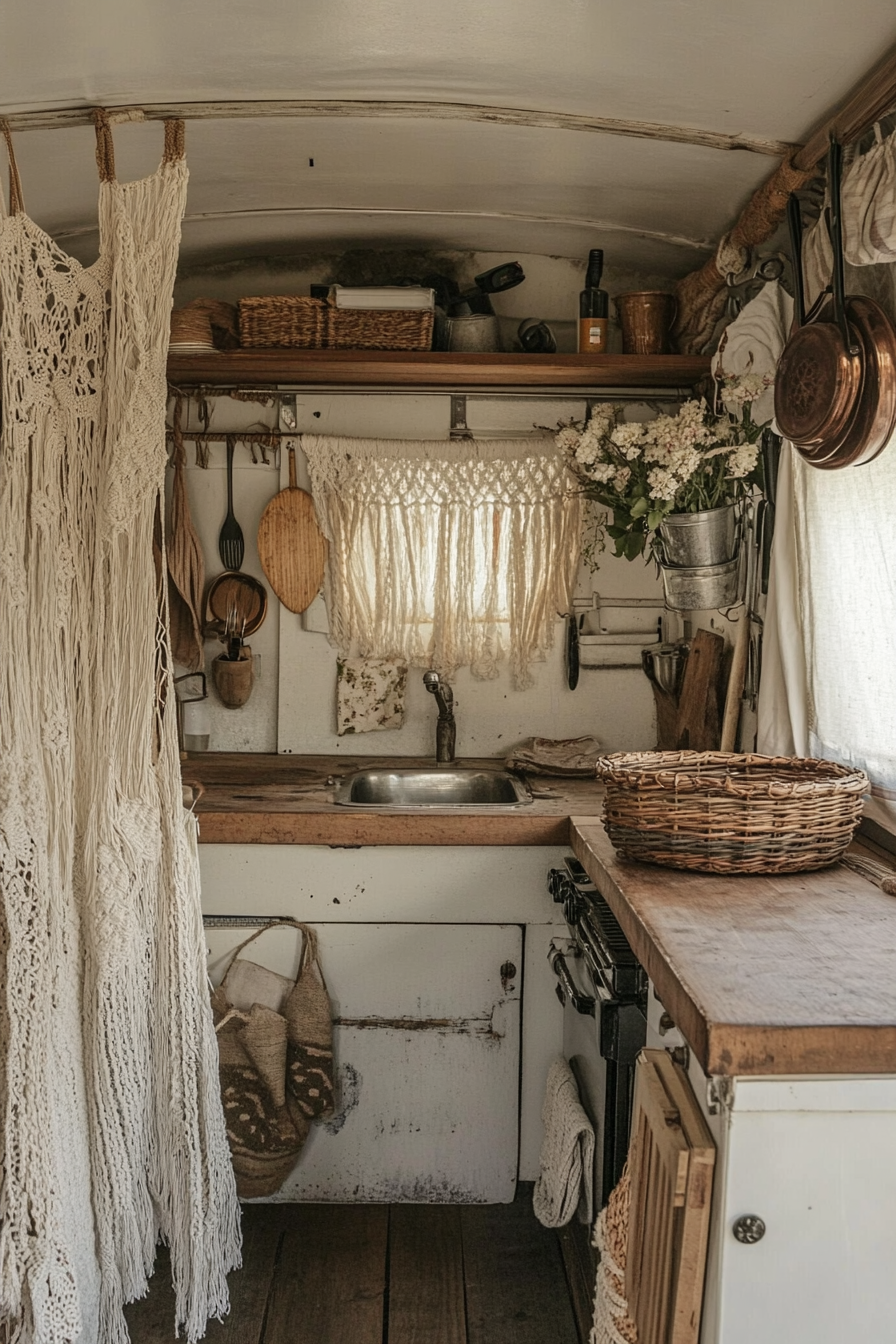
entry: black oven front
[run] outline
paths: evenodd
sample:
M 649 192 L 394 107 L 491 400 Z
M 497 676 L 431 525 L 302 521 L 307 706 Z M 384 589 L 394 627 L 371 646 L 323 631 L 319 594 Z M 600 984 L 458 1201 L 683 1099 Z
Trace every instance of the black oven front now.
M 622 1173 L 629 1146 L 635 1061 L 646 1040 L 647 979 L 610 908 L 577 860 L 569 857 L 563 867 L 550 870 L 548 882 L 552 898 L 562 905 L 570 937 L 553 941 L 549 958 L 557 978 L 556 993 L 564 1008 L 564 1053 L 577 1079 L 582 1103 L 596 1131 L 594 1186 L 595 1211 L 603 1207 Z

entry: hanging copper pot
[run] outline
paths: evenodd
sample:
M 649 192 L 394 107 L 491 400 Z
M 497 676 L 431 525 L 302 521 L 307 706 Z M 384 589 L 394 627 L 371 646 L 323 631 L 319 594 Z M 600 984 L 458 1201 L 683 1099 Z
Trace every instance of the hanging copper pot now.
M 839 190 L 841 148 L 833 139 L 828 156 L 831 203 L 828 214 L 834 258 L 831 299 L 823 295 L 806 318 L 798 311 L 801 324 L 791 336 L 779 361 L 775 383 L 775 415 L 780 432 L 811 460 L 827 456 L 828 446 L 839 442 L 848 429 L 862 393 L 863 364 L 860 338 L 848 319 L 845 304 Z M 801 273 L 801 256 L 794 260 Z
M 846 307 L 851 327 L 858 333 L 862 349 L 863 381 L 861 397 L 849 427 L 838 443 L 832 444 L 825 458 L 812 464 L 827 469 L 863 465 L 877 457 L 891 439 L 896 428 L 896 332 L 888 317 L 875 301 L 862 294 L 847 297 Z
M 791 199 L 789 213 L 796 279 L 796 311 L 799 324 L 784 352 L 776 376 L 775 401 L 777 425 L 809 463 L 824 470 L 868 463 L 882 451 L 896 430 L 896 332 L 885 312 L 871 299 L 862 295 L 844 296 L 842 233 L 840 213 L 840 147 L 832 140 L 829 157 L 830 209 L 829 221 L 833 253 L 832 297 L 821 295 L 808 316 L 804 316 L 801 253 L 801 223 L 796 198 Z

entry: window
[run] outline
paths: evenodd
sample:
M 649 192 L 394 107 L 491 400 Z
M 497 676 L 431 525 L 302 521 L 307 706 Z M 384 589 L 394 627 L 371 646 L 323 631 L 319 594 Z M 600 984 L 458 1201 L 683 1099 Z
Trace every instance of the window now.
M 810 753 L 865 768 L 880 796 L 896 800 L 896 696 L 893 691 L 896 671 L 896 521 L 893 503 L 896 498 L 896 450 L 892 445 L 873 462 L 860 468 L 826 471 L 811 468 L 800 459 L 794 462 L 794 496 L 801 616 L 807 675 Z

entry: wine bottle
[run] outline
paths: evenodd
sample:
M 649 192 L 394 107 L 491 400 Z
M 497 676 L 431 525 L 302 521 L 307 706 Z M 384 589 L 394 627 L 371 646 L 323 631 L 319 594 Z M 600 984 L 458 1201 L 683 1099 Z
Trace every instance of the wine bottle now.
M 608 324 L 608 293 L 600 288 L 603 266 L 603 249 L 592 249 L 589 253 L 589 258 L 584 289 L 579 294 L 578 353 L 605 353 L 607 348 Z

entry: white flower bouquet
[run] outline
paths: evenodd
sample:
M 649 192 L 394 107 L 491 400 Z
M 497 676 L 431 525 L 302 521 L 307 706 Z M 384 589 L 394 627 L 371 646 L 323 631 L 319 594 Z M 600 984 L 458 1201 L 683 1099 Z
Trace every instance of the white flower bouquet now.
M 607 537 L 615 544 L 615 554 L 632 560 L 654 545 L 656 532 L 665 517 L 673 513 L 694 513 L 735 503 L 763 484 L 758 442 L 763 426 L 751 420 L 750 405 L 772 382 L 767 375 L 747 374 L 736 378 L 721 376 L 721 398 L 731 410 L 716 414 L 704 400 L 688 400 L 674 416 L 663 414 L 648 422 L 625 422 L 623 406 L 596 406 L 585 426 L 574 422 L 560 427 L 555 439 L 581 485 L 583 495 L 600 507 L 591 511 L 592 535 L 586 539 L 585 553 L 592 561 L 605 547 Z

